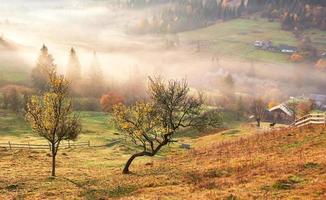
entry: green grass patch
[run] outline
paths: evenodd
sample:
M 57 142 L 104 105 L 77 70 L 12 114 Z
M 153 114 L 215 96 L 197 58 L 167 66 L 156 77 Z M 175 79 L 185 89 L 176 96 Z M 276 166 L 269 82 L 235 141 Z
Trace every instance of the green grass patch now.
M 297 142 L 290 143 L 285 145 L 285 148 L 297 148 L 301 147 L 304 143 L 301 141 L 295 141 Z
M 87 200 L 90 200 L 101 199 L 105 197 L 113 198 L 117 198 L 127 196 L 129 195 L 137 189 L 136 187 L 131 185 L 126 185 L 128 186 L 118 186 L 114 188 L 109 190 L 103 189 L 90 189 L 86 191 L 84 195 Z
M 101 112 L 79 112 L 83 129 L 78 141 L 90 141 L 94 144 L 102 145 L 111 143 L 117 140 L 121 139 L 121 135 L 115 133 L 117 132 L 113 125 L 109 123 L 111 118 L 111 116 Z M 25 120 L 24 116 L 17 115 L 8 110 L 0 110 L 0 141 L 5 142 L 9 141 L 22 142 L 26 142 L 28 141 L 33 143 L 38 142 L 47 142 L 42 138 L 33 133 L 29 125 Z
M 289 176 L 288 179 L 283 180 L 279 180 L 275 182 L 272 186 L 272 188 L 276 189 L 277 190 L 289 190 L 294 188 L 297 184 L 302 183 L 305 179 L 301 178 L 303 177 L 297 176 L 293 175 L 295 176 Z
M 11 112 L 9 112 L 5 110 L 0 110 L 0 136 L 13 136 L 17 137 L 25 135 L 25 136 L 31 133 L 31 129 L 29 125 L 25 122 L 25 120 L 23 116 L 17 115 Z
M 8 84 L 17 84 L 28 85 L 28 84 L 30 81 L 30 77 L 29 73 L 26 68 L 14 66 L 10 64 L 3 64 L 5 65 L 0 65 L 0 83 L 1 85 Z
M 119 197 L 126 196 L 130 194 L 136 190 L 136 187 L 134 186 L 129 185 L 127 186 L 116 186 L 118 187 L 111 189 L 113 190 L 109 190 L 109 196 L 112 197 Z
M 303 35 L 310 37 L 311 40 L 313 45 L 318 49 L 322 51 L 325 51 L 326 43 L 326 31 L 322 31 L 317 29 L 311 29 L 304 31 Z
M 222 135 L 234 135 L 240 133 L 240 130 L 234 129 L 233 130 L 229 130 L 222 133 Z
M 212 45 L 209 50 L 210 51 L 217 54 L 234 58 L 236 57 L 242 59 L 279 63 L 289 62 L 288 56 L 280 53 L 258 50 L 253 45 L 254 40 L 268 40 L 272 41 L 274 45 L 284 44 L 296 46 L 298 45 L 297 40 L 291 32 L 283 31 L 279 22 L 269 22 L 264 19 L 259 19 L 255 20 L 249 19 L 235 19 L 227 22 L 219 23 L 209 27 L 193 31 L 185 32 L 180 34 L 182 40 L 195 42 L 199 40 L 204 41 L 210 41 Z
M 321 167 L 320 166 L 320 164 L 312 162 L 307 162 L 309 163 L 306 163 L 302 166 L 306 169 L 313 169 Z

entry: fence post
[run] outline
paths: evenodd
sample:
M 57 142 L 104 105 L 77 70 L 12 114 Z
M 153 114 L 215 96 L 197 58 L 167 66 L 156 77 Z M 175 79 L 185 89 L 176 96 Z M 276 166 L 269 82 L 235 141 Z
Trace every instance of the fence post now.
M 90 147 L 90 139 L 88 142 L 88 147 Z
M 10 151 L 12 149 L 11 146 L 11 144 L 9 140 L 8 142 Z
M 68 140 L 68 148 L 72 147 L 70 145 L 70 140 Z

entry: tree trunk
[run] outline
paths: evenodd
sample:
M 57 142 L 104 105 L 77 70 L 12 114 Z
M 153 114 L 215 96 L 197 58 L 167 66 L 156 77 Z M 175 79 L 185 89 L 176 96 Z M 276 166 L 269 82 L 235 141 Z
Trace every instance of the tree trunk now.
M 260 119 L 257 119 L 257 127 L 260 127 Z
M 130 157 L 125 165 L 125 166 L 122 173 L 124 174 L 128 174 L 130 173 L 129 168 L 134 159 L 138 157 L 147 156 L 151 156 L 149 157 L 155 156 L 158 151 L 164 146 L 168 144 L 169 140 L 169 136 L 170 136 L 175 132 L 171 132 L 165 135 L 164 136 L 164 141 L 158 145 L 154 150 L 152 146 L 152 152 L 145 151 L 138 153 L 135 154 Z
M 55 145 L 53 143 L 52 146 L 52 169 L 51 176 L 54 177 L 56 176 L 55 172 L 56 168 L 55 169 L 56 165 L 56 155 L 55 151 L 56 153 L 55 149 Z
M 134 159 L 138 157 L 144 156 L 145 154 L 146 153 L 143 152 L 135 154 L 130 157 L 125 165 L 125 166 L 122 173 L 124 174 L 128 174 L 130 173 L 129 168 Z

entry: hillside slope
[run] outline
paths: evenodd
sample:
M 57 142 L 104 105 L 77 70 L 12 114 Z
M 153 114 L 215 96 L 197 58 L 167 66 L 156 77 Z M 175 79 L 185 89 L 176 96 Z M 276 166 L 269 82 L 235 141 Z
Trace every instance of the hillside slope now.
M 252 19 L 236 19 L 224 22 L 220 22 L 208 27 L 186 32 L 180 33 L 180 39 L 183 43 L 190 44 L 196 48 L 199 41 L 201 45 L 201 51 L 208 52 L 221 57 L 227 57 L 235 59 L 266 62 L 273 63 L 290 63 L 290 55 L 275 52 L 256 49 L 253 44 L 255 40 L 270 41 L 276 46 L 283 44 L 298 47 L 300 42 L 293 33 L 282 30 L 279 22 L 269 22 L 268 20 L 261 18 L 254 18 Z M 301 34 L 310 38 L 311 38 L 312 45 L 316 48 L 321 51 L 326 47 L 325 41 L 326 37 L 326 32 L 315 29 L 308 29 Z
M 324 129 L 320 128 L 312 128 L 302 130 L 293 130 L 275 131 L 263 134 L 259 134 L 233 142 L 218 144 L 194 150 L 185 155 L 169 159 L 152 168 L 148 173 L 143 169 L 136 172 L 150 175 L 158 172 L 155 176 L 158 186 L 154 188 L 142 188 L 137 193 L 140 197 L 149 198 L 153 198 L 163 192 L 171 197 L 176 196 L 180 199 L 296 199 L 326 199 L 326 159 L 325 155 L 326 147 L 326 133 Z M 168 181 L 160 181 L 159 176 L 164 175 Z M 163 185 L 163 189 L 159 185 Z
M 0 166 L 0 199 L 16 198 L 33 199 L 108 199 L 112 198 L 131 199 L 326 199 L 326 159 L 325 155 L 326 149 L 326 129 L 316 127 L 300 130 L 291 130 L 275 131 L 248 136 L 242 139 L 236 139 L 231 142 L 220 143 L 216 142 L 207 146 L 203 145 L 189 151 L 180 151 L 169 157 L 146 163 L 142 162 L 132 166 L 133 175 L 121 175 L 122 162 L 116 163 L 101 149 L 70 150 L 60 154 L 58 169 L 58 176 L 55 180 L 48 177 L 50 159 L 41 152 L 19 151 L 14 152 L 0 150 L 1 161 Z

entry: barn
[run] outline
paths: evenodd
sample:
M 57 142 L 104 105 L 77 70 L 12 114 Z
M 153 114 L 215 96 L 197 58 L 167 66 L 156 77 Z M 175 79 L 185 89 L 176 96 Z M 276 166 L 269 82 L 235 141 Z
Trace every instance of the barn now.
M 269 109 L 268 120 L 275 123 L 287 124 L 291 124 L 293 122 L 294 118 L 294 114 L 292 110 L 284 103 L 283 103 Z

